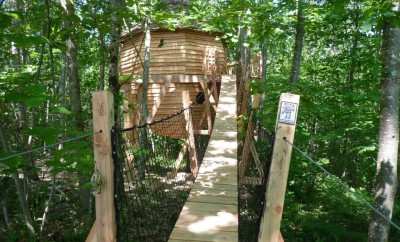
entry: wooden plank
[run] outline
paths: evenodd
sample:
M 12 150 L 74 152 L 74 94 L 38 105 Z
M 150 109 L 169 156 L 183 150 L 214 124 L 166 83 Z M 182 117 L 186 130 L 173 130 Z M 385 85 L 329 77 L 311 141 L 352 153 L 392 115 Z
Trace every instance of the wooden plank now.
M 228 232 L 220 231 L 216 234 L 199 234 L 195 232 L 188 233 L 188 231 L 184 229 L 177 228 L 171 233 L 173 237 L 179 240 L 190 241 L 214 242 L 234 242 L 238 241 L 237 236 L 237 232 Z
M 238 202 L 237 169 L 237 135 L 235 87 L 236 87 L 234 78 L 224 76 L 222 84 L 220 102 L 218 106 L 213 131 L 201 166 L 197 177 L 191 191 L 187 202 L 181 212 L 179 218 L 171 235 L 169 241 L 200 241 L 204 242 L 209 241 L 221 241 L 238 242 Z
M 300 97 L 297 95 L 287 93 L 283 93 L 280 98 L 276 126 L 276 134 L 272 157 L 272 161 L 269 174 L 267 189 L 265 194 L 266 202 L 260 227 L 259 242 L 277 242 L 280 238 L 280 227 L 282 216 L 290 162 L 291 157 L 292 147 L 288 142 L 293 143 L 297 118 L 297 114 Z M 284 139 L 288 141 L 287 143 Z
M 95 171 L 100 179 L 99 184 L 98 192 L 95 197 L 96 211 L 96 238 L 98 242 L 102 241 L 107 242 L 116 242 L 116 221 L 114 201 L 114 166 L 112 157 L 111 138 L 111 130 L 114 124 L 114 116 L 113 111 L 114 107 L 112 94 L 108 91 L 100 91 L 94 93 L 92 100 L 93 108 L 93 129 L 94 133 L 93 143 L 94 147 Z

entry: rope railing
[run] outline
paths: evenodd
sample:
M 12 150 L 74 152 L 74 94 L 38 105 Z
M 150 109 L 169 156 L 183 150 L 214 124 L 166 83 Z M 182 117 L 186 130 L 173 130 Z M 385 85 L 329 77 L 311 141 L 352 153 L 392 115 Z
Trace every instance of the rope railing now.
M 191 106 L 190 106 L 186 108 L 183 108 L 177 112 L 175 113 L 151 122 L 147 122 L 139 125 L 135 125 L 131 127 L 121 129 L 118 131 L 124 132 L 131 131 L 140 128 L 142 128 L 160 123 L 167 121 L 176 116 L 182 115 L 185 110 L 189 110 L 193 107 Z
M 314 165 L 323 172 L 326 176 L 331 177 L 338 181 L 343 187 L 354 194 L 357 199 L 378 215 L 397 230 L 400 231 L 400 226 L 394 222 L 380 211 L 372 204 L 368 201 L 353 191 L 350 186 L 335 175 L 330 172 L 316 161 L 309 156 L 309 155 L 284 137 L 283 138 L 284 141 L 291 146 L 307 160 L 312 164 Z
M 23 151 L 16 153 L 3 157 L 0 158 L 0 161 L 3 161 L 11 159 L 17 157 L 33 153 L 38 151 L 55 148 L 60 145 L 71 142 L 80 140 L 94 135 L 94 132 L 89 132 L 78 136 L 67 138 L 61 141 L 54 143 L 46 145 L 44 145 L 31 149 Z

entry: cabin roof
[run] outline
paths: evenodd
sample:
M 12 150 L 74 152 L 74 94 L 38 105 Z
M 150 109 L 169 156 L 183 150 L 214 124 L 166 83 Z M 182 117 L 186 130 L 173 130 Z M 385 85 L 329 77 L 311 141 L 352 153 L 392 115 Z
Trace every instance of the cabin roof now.
M 223 32 L 211 31 L 206 31 L 199 28 L 193 27 L 178 27 L 174 29 L 170 29 L 165 27 L 161 27 L 156 25 L 152 25 L 151 27 L 151 31 L 154 32 L 194 32 L 206 34 L 214 36 L 221 36 Z M 143 28 L 139 25 L 138 25 L 134 27 L 129 31 L 124 31 L 121 36 L 121 40 L 122 42 L 127 39 L 143 33 Z

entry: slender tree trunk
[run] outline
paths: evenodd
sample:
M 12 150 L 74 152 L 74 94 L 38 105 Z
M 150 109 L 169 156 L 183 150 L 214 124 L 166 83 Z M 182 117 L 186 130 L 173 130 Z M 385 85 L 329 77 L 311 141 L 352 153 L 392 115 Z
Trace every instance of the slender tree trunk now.
M 4 222 L 7 228 L 11 227 L 10 226 L 8 211 L 6 202 L 5 199 L 7 198 L 5 198 L 2 200 L 1 201 L 2 210 Z
M 354 7 L 352 21 L 354 25 L 353 35 L 352 44 L 349 55 L 351 61 L 350 62 L 349 70 L 347 80 L 347 84 L 351 91 L 352 90 L 352 86 L 354 81 L 355 75 L 356 70 L 358 66 L 358 59 L 357 52 L 359 45 L 359 39 L 360 35 L 359 31 L 360 5 L 359 7 L 360 3 L 356 2 Z
M 399 109 L 400 65 L 400 27 L 394 25 L 394 21 L 386 19 L 383 26 L 382 59 L 383 69 L 381 85 L 381 108 L 379 138 L 379 147 L 377 163 L 377 168 L 375 190 L 375 198 L 376 208 L 390 220 L 393 212 L 398 179 L 397 174 L 397 169 L 399 137 Z M 387 242 L 389 237 L 390 227 L 389 223 L 376 213 L 372 213 L 369 229 L 369 242 Z M 398 4 L 394 10 L 398 14 L 400 6 Z
M 121 33 L 121 24 L 116 12 L 118 8 L 116 7 L 121 6 L 121 0 L 111 0 L 110 2 L 112 6 L 113 11 L 112 20 L 111 43 L 109 49 L 109 72 L 108 83 L 110 87 L 113 94 L 118 96 L 120 87 L 119 80 L 119 45 L 119 41 Z M 118 115 L 118 112 L 115 112 L 115 115 Z M 114 102 L 117 103 L 119 102 Z
M 260 64 L 261 70 L 261 82 L 266 85 L 267 81 L 267 68 L 268 54 L 267 41 L 264 40 L 262 44 L 260 45 L 261 53 L 261 66 Z M 262 131 L 262 125 L 259 119 L 257 119 L 256 124 L 258 137 L 261 137 L 263 132 Z M 263 110 L 264 108 L 265 93 L 263 92 L 261 97 L 259 110 Z
M 144 53 L 143 74 L 143 81 L 142 85 L 141 102 L 141 123 L 143 123 L 148 122 L 148 118 L 149 114 L 147 102 L 148 87 L 150 75 L 150 60 L 151 34 L 150 21 L 148 17 L 146 17 L 144 25 L 144 32 L 145 36 L 144 45 Z
M 246 46 L 248 38 L 249 32 L 249 27 L 239 27 L 239 50 L 238 55 L 239 64 L 237 70 L 237 86 L 238 84 L 237 92 L 238 114 L 243 114 L 247 112 L 249 89 L 249 84 L 248 82 L 250 78 L 250 73 L 249 69 L 250 61 L 250 47 Z
M 105 54 L 104 49 L 105 51 L 104 34 L 100 31 L 102 30 L 98 30 L 99 32 L 99 42 L 100 46 L 99 50 L 100 60 L 99 81 L 99 90 L 104 90 L 105 84 L 105 69 L 106 61 Z
M 18 198 L 25 224 L 32 237 L 35 238 L 36 236 L 36 232 L 30 209 L 28 203 L 26 199 L 26 191 L 23 186 L 23 182 L 21 180 L 18 176 L 18 172 L 17 171 L 14 173 L 12 173 L 12 178 L 14 182 Z M 9 146 L 6 143 L 4 135 L 2 130 L 0 127 L 0 142 L 6 152 L 10 152 Z
M 297 3 L 297 20 L 296 33 L 294 49 L 294 54 L 292 62 L 292 66 L 290 78 L 290 82 L 293 83 L 298 82 L 300 75 L 301 58 L 302 54 L 304 40 L 305 28 L 304 14 L 303 10 L 304 6 L 303 0 L 298 0 Z
M 65 54 L 62 54 L 61 57 L 61 62 L 62 64 L 60 77 L 59 82 L 57 86 L 57 92 L 59 100 L 63 106 L 66 106 L 66 88 L 67 84 L 66 77 L 67 73 L 68 61 Z
M 111 43 L 109 49 L 109 70 L 108 83 L 114 96 L 114 117 L 116 129 L 119 129 L 121 124 L 120 108 L 121 104 L 120 92 L 119 73 L 119 51 L 121 32 L 122 21 L 118 14 L 124 6 L 124 0 L 110 0 L 110 8 L 112 11 Z M 117 231 L 117 241 L 126 241 L 124 230 L 125 228 L 120 225 L 119 212 L 122 208 L 124 199 L 123 200 L 124 192 L 123 165 L 123 160 L 117 159 L 118 155 L 116 150 L 113 150 L 114 174 L 114 188 L 115 192 L 114 197 L 114 202 L 116 211 Z M 117 148 L 116 145 L 119 145 L 122 139 L 121 132 L 113 132 L 113 149 Z
M 75 125 L 78 130 L 83 130 L 84 127 L 82 118 L 81 97 L 80 82 L 78 70 L 77 51 L 77 43 L 76 36 L 73 24 L 70 19 L 74 16 L 75 12 L 73 2 L 73 0 L 61 0 L 61 5 L 63 8 L 65 14 L 65 18 L 64 23 L 65 27 L 69 32 L 68 37 L 66 41 L 66 47 L 67 68 L 67 76 L 69 81 L 70 93 L 70 98 L 71 110 L 73 114 L 74 118 Z
M 66 60 L 67 64 L 66 73 L 68 78 L 69 84 L 70 103 L 71 109 L 74 119 L 75 128 L 79 131 L 84 131 L 84 124 L 82 116 L 81 96 L 80 83 L 78 68 L 78 63 L 77 56 L 78 50 L 77 43 L 77 39 L 73 22 L 71 20 L 75 13 L 74 5 L 73 0 L 61 0 L 61 5 L 63 9 L 65 14 L 64 25 L 68 32 L 68 37 L 66 41 Z M 84 188 L 84 184 L 88 183 L 90 180 L 83 176 L 80 176 L 79 180 L 80 184 L 80 208 L 82 212 L 89 210 L 90 206 L 90 189 Z
M 151 33 L 150 20 L 147 16 L 144 23 L 144 32 L 145 36 L 144 43 L 144 49 L 143 72 L 143 77 L 141 94 L 140 99 L 140 122 L 141 124 L 149 122 L 149 115 L 147 99 L 148 93 L 148 87 L 150 76 L 150 61 Z M 146 127 L 139 129 L 139 142 L 141 148 L 147 150 L 151 149 L 150 143 L 148 137 L 148 131 Z M 148 158 L 145 156 L 137 160 L 138 171 L 140 179 L 143 179 L 145 176 L 145 160 Z

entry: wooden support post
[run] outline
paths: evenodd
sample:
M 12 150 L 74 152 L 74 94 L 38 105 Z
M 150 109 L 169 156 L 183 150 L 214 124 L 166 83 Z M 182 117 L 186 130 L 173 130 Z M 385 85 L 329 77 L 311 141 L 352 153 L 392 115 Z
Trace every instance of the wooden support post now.
M 276 124 L 276 133 L 270 170 L 265 197 L 266 201 L 263 215 L 260 227 L 259 242 L 276 242 L 280 241 L 280 227 L 282 216 L 289 169 L 292 147 L 285 139 L 290 142 L 293 142 L 294 138 L 300 96 L 287 93 L 283 93 L 280 98 L 277 121 Z
M 113 97 L 111 92 L 107 91 L 101 91 L 94 93 L 92 100 L 93 108 L 93 125 L 94 137 L 93 141 L 94 145 L 95 172 L 97 193 L 95 198 L 96 210 L 96 218 L 95 225 L 86 241 L 89 242 L 116 242 L 117 229 L 116 226 L 116 218 L 114 200 L 114 166 L 112 157 L 111 134 L 111 130 L 114 124 L 113 103 Z M 95 232 L 95 236 L 91 234 Z
M 174 169 L 169 175 L 169 176 L 167 177 L 172 178 L 176 177 L 177 174 L 181 165 L 183 160 L 184 160 L 184 157 L 187 152 L 188 148 L 188 144 L 186 141 L 182 146 L 182 147 L 175 162 Z
M 195 177 L 197 176 L 198 168 L 197 154 L 196 150 L 194 133 L 191 110 L 186 108 L 189 108 L 191 104 L 190 94 L 188 90 L 184 90 L 182 93 L 183 104 L 186 109 L 184 112 L 185 119 L 186 123 L 187 139 L 189 154 L 190 164 L 190 168 L 193 175 Z
M 209 96 L 207 81 L 205 80 L 201 80 L 200 83 L 202 87 L 204 94 L 205 100 L 205 104 L 204 111 L 207 118 L 207 122 L 208 134 L 211 135 L 212 129 L 212 125 L 211 106 Z

